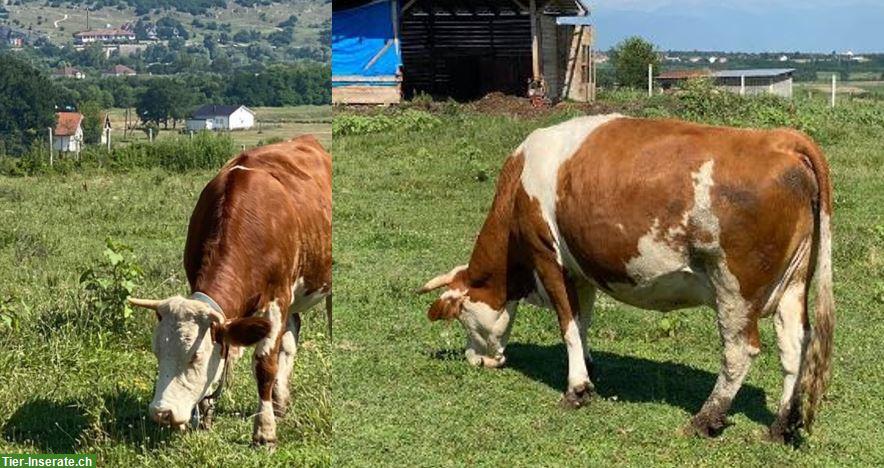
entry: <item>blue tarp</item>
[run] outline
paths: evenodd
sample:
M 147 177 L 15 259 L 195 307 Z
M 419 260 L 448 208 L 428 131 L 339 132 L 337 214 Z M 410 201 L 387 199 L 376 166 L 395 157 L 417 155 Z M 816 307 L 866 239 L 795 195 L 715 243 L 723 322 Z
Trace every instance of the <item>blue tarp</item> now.
M 333 79 L 343 77 L 391 77 L 389 85 L 395 84 L 393 79 L 402 63 L 398 42 L 394 36 L 394 7 L 398 8 L 397 0 L 377 0 L 358 7 L 333 12 L 332 21 L 332 71 Z M 383 85 L 388 83 L 371 82 L 366 84 L 378 84 Z M 333 85 L 350 84 L 339 81 Z

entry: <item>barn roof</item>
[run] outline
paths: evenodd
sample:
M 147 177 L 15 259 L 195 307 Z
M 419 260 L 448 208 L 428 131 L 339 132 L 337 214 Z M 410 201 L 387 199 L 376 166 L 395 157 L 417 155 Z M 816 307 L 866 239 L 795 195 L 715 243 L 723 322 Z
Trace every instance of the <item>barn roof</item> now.
M 794 72 L 796 70 L 792 68 L 783 68 L 779 69 L 755 69 L 733 70 L 723 70 L 714 72 L 712 76 L 723 78 L 738 78 L 742 76 L 748 77 L 774 77 Z
M 57 122 L 54 131 L 54 135 L 59 136 L 70 136 L 75 135 L 83 119 L 83 115 L 77 112 L 56 112 Z
M 243 106 L 239 105 L 227 105 L 207 104 L 198 108 L 192 113 L 191 118 L 198 119 L 203 119 L 218 116 L 229 116 Z

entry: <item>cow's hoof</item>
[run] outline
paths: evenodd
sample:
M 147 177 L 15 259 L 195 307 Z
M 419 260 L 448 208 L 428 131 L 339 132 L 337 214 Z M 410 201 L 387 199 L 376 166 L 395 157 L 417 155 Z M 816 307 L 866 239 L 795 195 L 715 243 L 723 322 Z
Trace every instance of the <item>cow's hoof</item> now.
M 721 413 L 715 414 L 703 413 L 701 412 L 694 416 L 687 427 L 685 432 L 691 435 L 707 438 L 711 438 L 719 436 L 728 425 L 726 415 Z
M 575 409 L 585 406 L 590 402 L 594 389 L 591 383 L 587 382 L 587 383 L 575 387 L 565 392 L 560 402 L 560 405 L 566 408 Z
M 253 438 L 252 447 L 257 448 L 264 448 L 271 451 L 275 450 L 277 443 L 276 438 L 269 438 L 258 436 Z

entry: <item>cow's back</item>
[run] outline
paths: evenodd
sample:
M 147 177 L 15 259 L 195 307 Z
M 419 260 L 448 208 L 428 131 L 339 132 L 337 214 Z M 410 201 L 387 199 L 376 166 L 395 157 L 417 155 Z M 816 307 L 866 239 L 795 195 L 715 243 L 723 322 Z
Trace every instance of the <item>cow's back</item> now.
M 185 266 L 191 286 L 194 290 L 200 275 L 206 274 L 212 263 L 234 263 L 247 288 L 277 290 L 278 294 L 291 289 L 296 277 L 304 279 L 308 290 L 322 288 L 331 284 L 331 157 L 311 135 L 288 141 L 253 149 L 231 159 L 204 189 L 191 218 L 185 250 Z
M 545 139 L 562 137 L 556 132 L 533 134 L 522 147 L 526 169 L 547 167 L 522 176 L 523 185 L 538 201 L 558 246 L 561 261 L 615 294 L 645 285 L 649 288 L 634 296 L 624 292 L 619 298 L 639 306 L 665 309 L 696 305 L 711 300 L 710 286 L 698 274 L 704 256 L 724 258 L 744 289 L 747 299 L 757 296 L 760 302 L 768 286 L 779 276 L 799 241 L 813 229 L 812 203 L 816 194 L 815 176 L 794 150 L 797 133 L 714 127 L 675 121 L 611 117 L 584 118 L 582 139 L 568 155 L 544 154 Z M 555 177 L 537 182 L 536 173 L 550 172 L 549 161 L 553 161 Z M 654 304 L 653 294 L 667 295 Z

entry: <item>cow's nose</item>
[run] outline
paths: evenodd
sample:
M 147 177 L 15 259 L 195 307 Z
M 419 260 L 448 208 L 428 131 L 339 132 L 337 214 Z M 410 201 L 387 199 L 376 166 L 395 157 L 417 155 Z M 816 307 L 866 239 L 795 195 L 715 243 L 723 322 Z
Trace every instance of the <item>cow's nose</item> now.
M 151 415 L 153 420 L 157 423 L 161 425 L 167 426 L 171 424 L 172 414 L 172 410 L 162 409 L 153 410 Z

